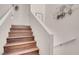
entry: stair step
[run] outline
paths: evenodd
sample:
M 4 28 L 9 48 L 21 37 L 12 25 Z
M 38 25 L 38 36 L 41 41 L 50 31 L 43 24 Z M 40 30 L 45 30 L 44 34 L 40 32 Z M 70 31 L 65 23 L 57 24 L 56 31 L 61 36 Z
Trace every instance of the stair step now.
M 39 52 L 37 51 L 40 49 L 36 48 L 32 48 L 27 50 L 26 49 L 24 50 L 13 52 L 8 53 L 4 53 L 4 55 L 38 55 Z M 34 54 L 34 52 L 35 52 L 35 53 Z
M 16 36 L 8 37 L 8 39 L 20 38 L 32 37 L 34 36 L 32 35 L 30 36 Z
M 7 43 L 4 47 L 4 55 L 39 55 L 39 50 L 36 45 L 36 41 L 34 39 L 33 33 L 31 27 L 30 26 L 22 25 L 12 25 L 10 29 L 9 36 L 7 39 Z
M 4 51 L 7 52 L 13 52 L 25 49 L 27 50 L 33 48 L 37 47 L 36 46 L 36 42 L 34 41 L 31 41 L 27 42 L 22 42 L 10 43 L 6 44 L 5 48 L 4 46 Z
M 23 38 L 32 37 L 34 36 L 22 36 L 18 37 L 8 37 L 8 39 L 14 39 L 17 38 L 15 39 L 19 38 Z
M 30 26 L 22 25 L 13 25 L 10 27 L 15 28 L 32 28 Z
M 21 42 L 9 43 L 6 44 L 5 47 L 11 46 L 20 45 L 24 44 L 35 43 L 35 41 L 30 41 L 26 42 Z
M 25 25 L 11 25 L 11 27 L 31 27 L 28 25 L 29 26 Z
M 16 31 L 12 32 L 9 32 L 9 34 L 15 34 L 26 33 L 34 33 L 31 31 L 24 31 L 22 32 Z
M 31 30 L 31 28 L 10 28 L 10 30 Z
M 12 25 L 10 29 L 11 30 L 31 30 L 31 27 L 30 26 L 22 25 Z
M 20 30 L 16 29 L 17 30 L 12 29 L 9 31 L 14 32 L 31 32 L 33 30 L 23 30 L 25 29 Z
M 33 32 L 9 32 L 9 37 L 21 36 L 32 36 L 33 34 Z
M 22 36 L 24 37 L 8 37 L 7 40 L 8 43 L 17 42 L 22 42 L 33 41 L 34 40 L 34 36 L 30 36 L 26 37 Z

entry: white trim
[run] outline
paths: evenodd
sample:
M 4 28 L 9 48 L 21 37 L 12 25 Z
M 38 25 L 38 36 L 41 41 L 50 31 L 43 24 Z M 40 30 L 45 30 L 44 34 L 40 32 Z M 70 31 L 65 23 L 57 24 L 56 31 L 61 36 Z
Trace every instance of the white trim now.
M 36 18 L 36 15 L 32 13 L 35 17 L 36 19 L 37 17 L 37 20 L 43 27 L 49 34 L 49 35 L 53 35 L 51 31 L 47 28 L 43 22 L 41 21 L 40 20 L 37 16 Z

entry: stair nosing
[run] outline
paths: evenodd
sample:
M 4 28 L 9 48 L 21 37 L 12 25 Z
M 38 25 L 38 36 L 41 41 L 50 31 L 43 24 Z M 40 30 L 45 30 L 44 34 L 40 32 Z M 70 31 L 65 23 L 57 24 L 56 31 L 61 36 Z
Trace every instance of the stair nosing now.
M 19 45 L 25 44 L 36 43 L 36 41 L 30 41 L 26 42 L 17 42 L 13 43 L 15 42 L 12 43 L 8 43 L 4 46 L 6 47 Z
M 31 28 L 10 28 L 10 30 L 31 30 Z
M 33 36 L 20 36 L 16 37 L 9 37 L 6 39 L 14 39 L 17 38 L 15 39 L 20 38 L 24 38 L 35 37 Z
M 26 32 L 9 32 L 9 34 L 11 34 L 14 33 L 12 34 L 17 33 L 34 33 L 32 31 L 28 31 Z
M 26 26 L 28 25 L 10 25 L 13 26 L 23 26 L 30 27 L 30 25 Z

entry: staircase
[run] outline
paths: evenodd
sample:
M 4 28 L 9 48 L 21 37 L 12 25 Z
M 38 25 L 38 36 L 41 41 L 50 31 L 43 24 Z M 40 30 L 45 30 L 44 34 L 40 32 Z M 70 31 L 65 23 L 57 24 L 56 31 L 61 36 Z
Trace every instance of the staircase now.
M 4 55 L 39 55 L 39 50 L 36 45 L 36 41 L 34 41 L 34 38 L 32 30 L 30 26 L 20 25 L 12 25 L 10 29 L 9 35 L 7 39 L 7 43 L 4 47 Z

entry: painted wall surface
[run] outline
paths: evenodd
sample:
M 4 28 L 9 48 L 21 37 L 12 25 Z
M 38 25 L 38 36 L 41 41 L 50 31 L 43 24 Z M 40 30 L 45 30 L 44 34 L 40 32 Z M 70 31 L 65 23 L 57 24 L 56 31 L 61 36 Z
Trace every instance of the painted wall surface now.
M 17 4 L 18 8 L 19 7 L 17 11 L 14 10 L 13 15 L 14 13 L 13 18 L 13 24 L 18 25 L 29 25 L 29 15 L 30 7 L 29 6 L 31 5 L 28 4 L 24 5 L 26 4 L 20 5 L 22 4 Z
M 51 30 L 54 36 L 54 46 L 58 45 L 59 44 L 72 39 L 76 39 L 76 40 L 67 44 L 54 48 L 54 54 L 79 54 L 79 46 L 78 48 L 79 42 L 79 9 L 75 11 L 73 11 L 71 16 L 67 15 L 65 18 L 58 20 L 57 20 L 54 18 L 55 14 L 58 10 L 59 6 L 62 6 L 60 5 L 46 5 L 46 14 L 45 23 L 47 27 Z M 79 7 L 79 5 L 76 6 Z
M 2 16 L 7 12 L 10 7 L 9 8 L 9 4 L 0 4 L 0 21 L 2 17 Z
M 38 18 L 42 21 L 44 22 L 45 18 L 45 4 L 31 4 L 31 10 L 34 15 L 38 17 L 36 18 Z
M 35 17 L 34 14 L 33 16 L 31 12 L 30 14 L 30 24 L 32 28 L 33 34 L 35 36 L 35 40 L 37 43 L 37 45 L 39 49 L 39 54 L 42 55 L 49 55 L 50 53 L 50 36 L 43 26 L 41 24 Z
M 37 43 L 38 48 L 41 50 L 39 52 L 42 56 L 42 54 L 45 55 L 53 54 L 53 43 L 52 45 L 53 41 L 53 34 L 52 36 L 50 30 L 46 27 L 44 23 L 45 19 L 45 4 L 35 4 L 33 5 L 32 3 L 31 8 L 30 21 L 31 26 L 33 30 L 34 36 L 35 34 L 35 39 Z M 38 14 L 42 13 L 43 15 L 42 14 L 43 18 L 44 19 L 39 18 L 42 17 Z M 37 15 L 36 16 L 36 14 L 37 14 Z
M 45 5 L 43 4 L 31 4 L 31 8 L 32 12 L 40 12 L 44 14 L 45 12 Z

